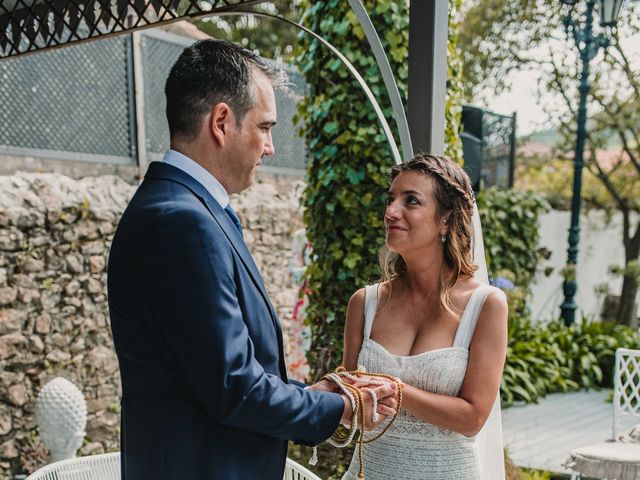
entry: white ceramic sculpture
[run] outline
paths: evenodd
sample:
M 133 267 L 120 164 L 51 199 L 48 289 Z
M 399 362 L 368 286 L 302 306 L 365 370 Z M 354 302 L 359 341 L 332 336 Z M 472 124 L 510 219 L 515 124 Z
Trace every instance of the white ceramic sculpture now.
M 86 402 L 82 393 L 73 383 L 64 378 L 56 377 L 49 381 L 38 394 L 36 405 L 36 417 L 41 438 L 51 453 L 51 462 L 73 458 L 81 445 L 84 437 L 87 418 Z

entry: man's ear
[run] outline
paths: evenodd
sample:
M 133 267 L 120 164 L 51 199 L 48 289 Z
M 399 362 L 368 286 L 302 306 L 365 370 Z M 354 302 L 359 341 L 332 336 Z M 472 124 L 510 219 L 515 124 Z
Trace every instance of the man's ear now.
M 212 107 L 209 123 L 209 127 L 212 135 L 216 140 L 220 146 L 224 146 L 227 139 L 231 122 L 236 122 L 233 113 L 228 104 L 221 102 Z

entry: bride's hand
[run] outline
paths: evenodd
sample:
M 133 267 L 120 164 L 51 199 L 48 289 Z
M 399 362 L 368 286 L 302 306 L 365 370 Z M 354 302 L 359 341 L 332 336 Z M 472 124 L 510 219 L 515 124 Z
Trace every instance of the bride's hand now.
M 373 398 L 370 392 L 365 390 L 363 393 L 365 405 L 365 411 L 367 414 L 365 417 L 365 430 L 371 430 L 375 428 L 384 421 L 387 417 L 395 415 L 397 406 L 396 383 L 390 382 L 385 385 L 380 385 L 372 386 L 371 390 L 375 393 L 377 400 L 377 407 L 378 419 L 374 422 L 372 418 L 373 404 Z
M 405 384 L 397 377 L 392 380 L 379 377 L 375 377 L 361 376 L 355 382 L 348 379 L 343 379 L 352 385 L 357 388 L 364 388 L 362 387 L 374 388 L 379 385 L 379 383 L 381 380 L 387 383 L 393 383 L 398 382 L 400 389 L 404 388 Z

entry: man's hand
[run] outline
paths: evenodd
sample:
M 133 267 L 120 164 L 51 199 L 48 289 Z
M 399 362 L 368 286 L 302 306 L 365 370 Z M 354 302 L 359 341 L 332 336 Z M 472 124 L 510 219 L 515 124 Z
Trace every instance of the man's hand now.
M 321 380 L 305 388 L 308 390 L 312 390 L 329 392 L 334 393 L 339 390 L 338 386 L 334 383 L 328 380 Z
M 365 407 L 365 430 L 370 430 L 376 427 L 389 416 L 394 416 L 397 407 L 396 394 L 396 383 L 386 383 L 388 384 L 377 386 L 371 389 L 375 392 L 377 399 L 377 410 L 379 417 L 376 422 L 372 422 L 373 404 L 373 398 L 369 392 L 363 390 L 363 395 Z M 341 424 L 350 425 L 353 413 L 349 398 L 343 395 L 345 406 L 341 420 Z

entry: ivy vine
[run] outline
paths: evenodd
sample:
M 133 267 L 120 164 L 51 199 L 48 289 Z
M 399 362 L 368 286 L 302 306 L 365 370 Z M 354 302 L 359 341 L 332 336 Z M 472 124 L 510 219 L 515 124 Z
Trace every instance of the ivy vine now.
M 378 279 L 377 255 L 384 239 L 383 217 L 385 197 L 388 186 L 387 173 L 393 162 L 384 134 L 366 97 L 343 64 L 313 38 L 301 37 L 298 47 L 296 64 L 307 80 L 308 93 L 299 106 L 299 113 L 304 125 L 301 132 L 307 142 L 310 158 L 307 174 L 307 186 L 303 198 L 308 238 L 313 245 L 314 259 L 307 272 L 310 295 L 306 318 L 312 329 L 312 346 L 308 355 L 313 376 L 334 368 L 341 362 L 345 313 L 350 295 L 365 284 Z M 353 64 L 367 81 L 395 132 L 391 109 L 382 78 L 363 31 L 355 15 L 344 0 L 330 0 L 323 2 L 307 1 L 303 23 L 335 45 Z M 365 0 L 364 4 L 383 44 L 405 105 L 407 98 L 409 15 L 408 3 L 391 0 Z M 461 0 L 450 2 L 452 24 L 449 30 L 449 89 L 447 97 L 447 154 L 459 160 L 462 155 L 458 137 L 461 91 L 459 56 L 455 45 L 457 21 Z

